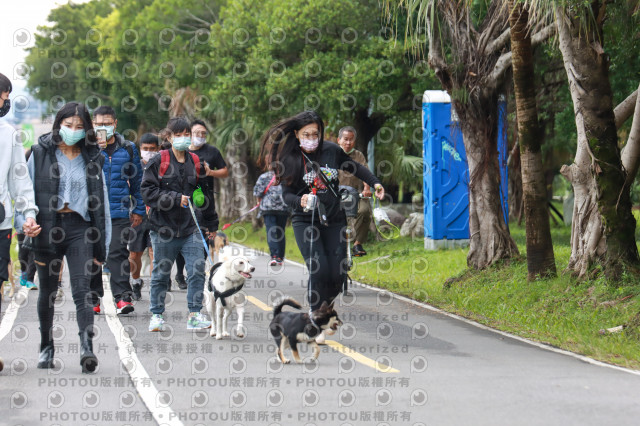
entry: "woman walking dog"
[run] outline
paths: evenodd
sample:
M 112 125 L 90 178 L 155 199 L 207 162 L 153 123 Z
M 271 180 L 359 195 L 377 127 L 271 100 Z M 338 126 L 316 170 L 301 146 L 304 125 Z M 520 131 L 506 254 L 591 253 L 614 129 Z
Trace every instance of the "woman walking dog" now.
M 283 200 L 293 209 L 292 224 L 297 244 L 304 259 L 310 275 L 307 296 L 311 312 L 318 310 L 324 302 L 331 304 L 341 291 L 347 277 L 346 258 L 346 243 L 343 235 L 346 227 L 346 216 L 340 205 L 338 170 L 348 171 L 374 188 L 379 199 L 384 196 L 384 189 L 377 178 L 367 168 L 353 161 L 338 144 L 324 141 L 324 125 L 319 115 L 313 111 L 305 111 L 282 121 L 267 131 L 261 141 L 261 159 L 269 153 L 276 178 L 275 184 L 282 184 Z M 325 335 L 320 335 L 317 341 L 322 342 Z

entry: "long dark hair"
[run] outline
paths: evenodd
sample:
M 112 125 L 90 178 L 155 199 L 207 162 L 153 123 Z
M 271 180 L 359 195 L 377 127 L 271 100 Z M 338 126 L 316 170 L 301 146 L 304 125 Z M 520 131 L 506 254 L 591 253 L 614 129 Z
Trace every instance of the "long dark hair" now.
M 270 163 L 267 167 L 275 172 L 276 180 L 276 184 L 283 183 L 286 185 L 291 185 L 303 176 L 303 161 L 301 149 L 299 141 L 294 132 L 299 130 L 307 125 L 314 123 L 318 125 L 319 135 L 319 143 L 316 153 L 322 150 L 324 135 L 324 125 L 320 116 L 314 111 L 305 111 L 285 119 L 270 128 L 263 136 L 260 143 L 261 147 L 259 161 L 263 161 L 269 156 Z
M 61 127 L 61 123 L 64 119 L 75 116 L 79 116 L 82 122 L 86 134 L 84 139 L 78 142 L 78 145 L 83 147 L 88 141 L 90 145 L 97 146 L 97 140 L 90 115 L 85 105 L 77 102 L 69 102 L 62 107 L 57 113 L 52 128 L 52 139 L 56 144 L 60 144 L 63 141 L 59 134 L 59 131 Z

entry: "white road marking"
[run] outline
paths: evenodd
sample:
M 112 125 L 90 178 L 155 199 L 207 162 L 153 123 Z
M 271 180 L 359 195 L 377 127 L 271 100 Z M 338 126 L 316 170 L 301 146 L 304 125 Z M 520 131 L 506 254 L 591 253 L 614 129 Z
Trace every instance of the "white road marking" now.
M 105 312 L 107 322 L 117 344 L 120 359 L 132 380 L 141 399 L 151 413 L 158 424 L 172 426 L 182 426 L 183 424 L 174 413 L 170 406 L 157 406 L 156 400 L 159 392 L 137 356 L 134 345 L 125 330 L 117 315 L 112 293 L 110 288 L 108 275 L 103 275 L 104 295 L 101 302 Z
M 15 301 L 20 300 L 25 301 L 28 297 L 29 289 L 21 285 L 19 291 L 14 293 L 14 295 L 4 314 L 2 321 L 0 324 L 0 341 L 5 337 L 6 337 L 11 330 L 15 321 L 18 312 L 21 306 L 21 302 L 20 304 Z

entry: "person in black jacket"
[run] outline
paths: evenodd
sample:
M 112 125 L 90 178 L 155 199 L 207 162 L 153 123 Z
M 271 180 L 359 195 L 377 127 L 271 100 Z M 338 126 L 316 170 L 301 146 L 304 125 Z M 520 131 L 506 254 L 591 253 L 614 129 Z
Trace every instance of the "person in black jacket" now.
M 307 297 L 311 311 L 318 309 L 325 301 L 330 304 L 342 290 L 347 277 L 345 230 L 346 226 L 346 216 L 340 205 L 338 170 L 348 171 L 374 188 L 378 197 L 384 197 L 384 190 L 378 179 L 366 168 L 351 159 L 339 145 L 324 140 L 324 125 L 319 115 L 313 111 L 305 111 L 282 121 L 267 131 L 261 140 L 261 159 L 270 152 L 271 166 L 276 176 L 276 184 L 282 184 L 283 200 L 293 209 L 292 224 L 296 240 L 310 275 L 309 279 Z M 316 201 L 316 206 L 310 209 L 313 197 Z M 322 342 L 325 336 L 321 335 L 316 341 Z
M 41 341 L 38 368 L 53 368 L 54 344 L 52 334 L 53 330 L 54 306 L 62 257 L 66 256 L 70 277 L 70 284 L 75 305 L 80 338 L 80 361 L 83 372 L 94 372 L 98 364 L 92 345 L 94 316 L 91 302 L 90 281 L 93 265 L 103 263 L 108 255 L 108 248 L 111 236 L 111 223 L 107 191 L 102 168 L 104 159 L 99 150 L 87 108 L 82 104 L 71 102 L 62 107 L 56 115 L 51 132 L 40 137 L 27 164 L 34 184 L 36 203 L 39 209 L 37 220 L 41 227 L 37 230 L 25 230 L 26 237 L 31 237 L 40 286 L 37 309 L 40 323 Z
M 154 254 L 152 275 L 150 289 L 150 309 L 152 316 L 148 331 L 162 331 L 164 327 L 164 302 L 170 282 L 170 274 L 173 263 L 178 253 L 182 253 L 186 261 L 188 290 L 187 297 L 189 312 L 187 323 L 187 329 L 195 329 L 210 328 L 211 322 L 201 313 L 204 283 L 204 269 L 205 265 L 204 244 L 198 224 L 209 234 L 209 230 L 213 230 L 215 221 L 210 208 L 199 209 L 193 203 L 192 196 L 199 184 L 203 182 L 209 170 L 206 164 L 188 150 L 191 143 L 189 121 L 179 117 L 169 120 L 167 127 L 170 132 L 168 138 L 171 143 L 171 149 L 162 151 L 148 162 L 143 175 L 141 190 L 144 203 L 150 208 L 148 212 L 151 238 Z M 210 206 L 210 202 L 205 201 L 203 207 Z M 198 223 L 192 218 L 195 213 Z

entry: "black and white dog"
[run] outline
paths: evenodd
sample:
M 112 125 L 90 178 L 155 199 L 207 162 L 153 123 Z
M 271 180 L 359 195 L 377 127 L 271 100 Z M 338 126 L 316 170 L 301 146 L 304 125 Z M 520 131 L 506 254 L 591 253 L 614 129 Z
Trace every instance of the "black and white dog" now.
M 212 320 L 210 335 L 220 339 L 230 336 L 227 327 L 228 319 L 234 308 L 238 314 L 237 337 L 244 337 L 243 324 L 245 297 L 240 292 L 245 284 L 245 280 L 252 277 L 251 273 L 255 270 L 246 256 L 231 255 L 225 257 L 224 261 L 216 263 L 211 267 L 208 283 L 205 289 L 205 303 Z
M 313 359 L 317 359 L 321 350 L 316 342 L 316 337 L 324 331 L 327 334 L 333 334 L 342 323 L 333 307 L 333 303 L 330 305 L 325 302 L 315 311 L 311 314 L 298 312 L 282 312 L 283 306 L 290 306 L 301 310 L 301 305 L 296 301 L 290 298 L 285 298 L 276 305 L 273 310 L 273 318 L 270 324 L 270 332 L 274 339 L 277 345 L 277 353 L 282 363 L 287 364 L 291 361 L 284 356 L 284 348 L 290 348 L 293 354 L 294 360 L 298 363 L 302 362 L 297 349 L 298 343 L 308 343 L 314 345 Z

